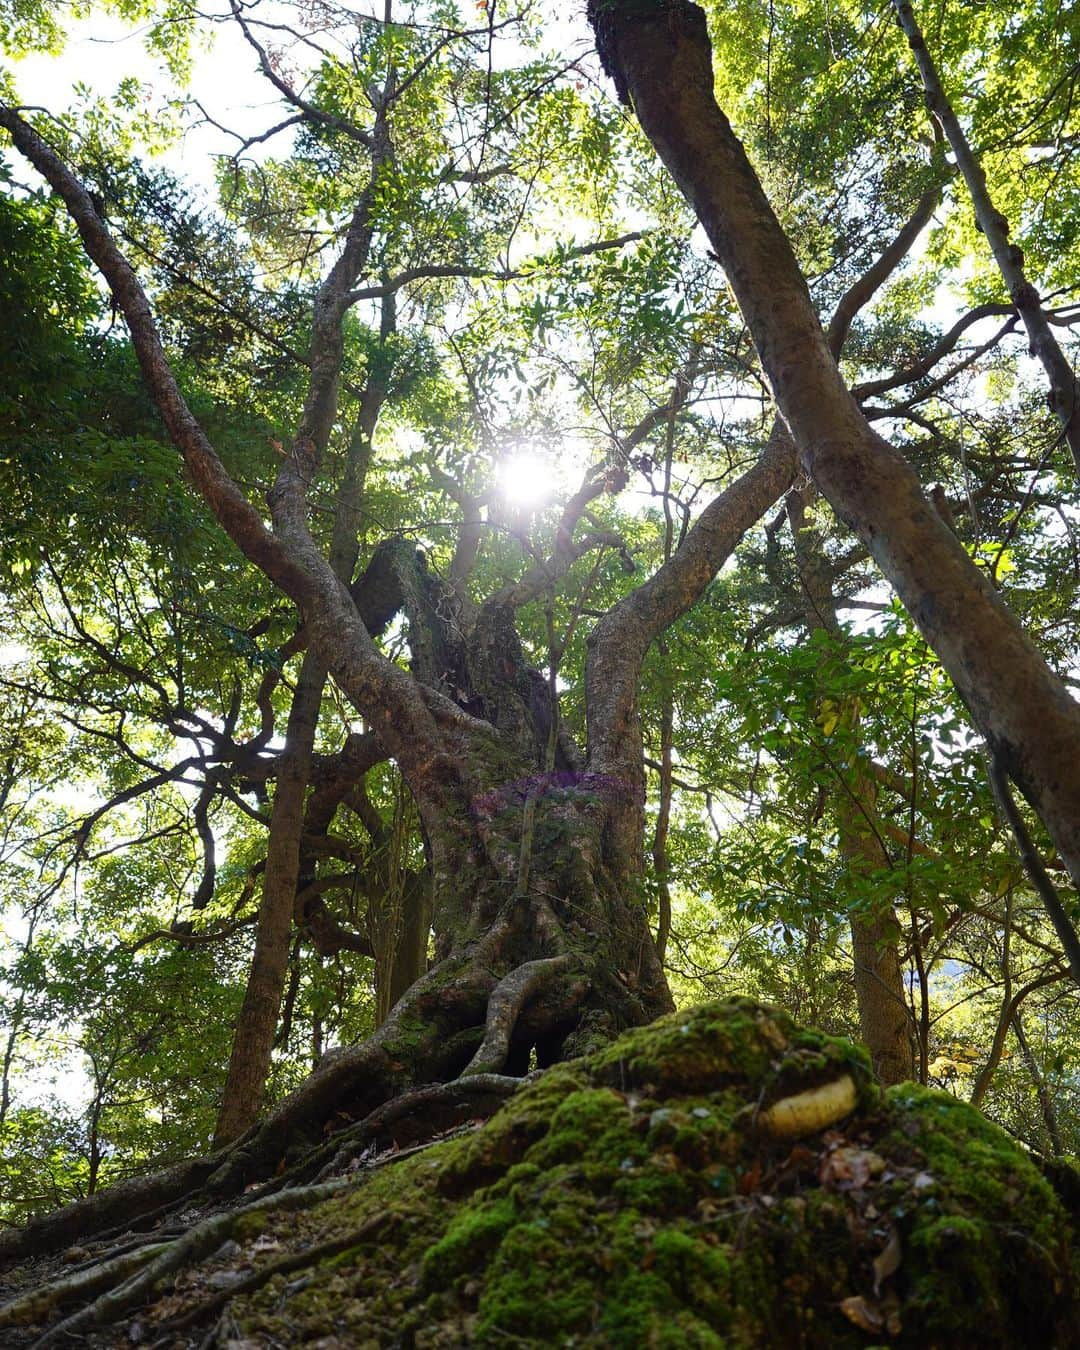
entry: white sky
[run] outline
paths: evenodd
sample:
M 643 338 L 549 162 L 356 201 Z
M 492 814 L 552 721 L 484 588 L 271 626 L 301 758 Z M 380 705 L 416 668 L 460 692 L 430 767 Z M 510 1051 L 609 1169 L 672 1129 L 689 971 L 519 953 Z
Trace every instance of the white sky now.
M 133 76 L 147 86 L 148 113 L 166 101 L 189 95 L 203 105 L 213 117 L 242 135 L 256 134 L 271 124 L 282 104 L 279 96 L 256 70 L 256 57 L 234 24 L 218 25 L 208 40 L 208 49 L 195 57 L 189 87 L 181 91 L 158 58 L 144 49 L 145 25 L 132 26 L 113 16 L 96 15 L 71 25 L 66 45 L 61 55 L 33 54 L 12 63 L 20 99 L 59 114 L 76 102 L 75 84 L 86 85 L 94 97 L 110 100 L 122 79 Z M 213 156 L 234 151 L 237 141 L 205 123 L 190 130 L 161 158 L 168 168 L 192 183 L 208 189 L 212 181 Z

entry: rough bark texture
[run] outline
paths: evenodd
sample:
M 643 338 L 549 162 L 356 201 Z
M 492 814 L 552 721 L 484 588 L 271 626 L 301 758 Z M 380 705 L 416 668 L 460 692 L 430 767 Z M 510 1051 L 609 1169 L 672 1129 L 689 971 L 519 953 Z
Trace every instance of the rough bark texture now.
M 871 429 L 845 387 L 816 316 L 799 266 L 743 149 L 714 98 L 710 43 L 704 13 L 684 0 L 646 4 L 593 2 L 589 7 L 601 55 L 621 94 L 632 102 L 640 123 L 697 213 L 724 268 L 753 338 L 775 398 L 808 473 L 844 521 L 858 533 L 956 684 L 978 728 L 1048 828 L 1074 880 L 1080 882 L 1080 709 L 925 497 L 909 464 Z
M 861 1037 L 870 1050 L 876 1072 L 883 1083 L 890 1085 L 911 1080 L 914 1072 L 911 1018 L 905 995 L 904 974 L 899 957 L 899 925 L 892 907 L 883 907 L 876 913 L 867 917 L 852 913 L 850 924 Z M 850 843 L 843 853 L 853 875 L 858 876 L 858 862 Z
M 263 889 L 259 911 L 252 965 L 236 1029 L 214 1140 L 215 1147 L 223 1146 L 250 1126 L 261 1111 L 285 979 L 299 875 L 305 799 L 310 778 L 316 727 L 327 672 L 318 657 L 310 650 L 305 656 L 292 702 L 272 808 Z
M 783 427 L 775 426 L 759 461 L 707 506 L 679 548 L 655 574 L 611 609 L 590 633 L 586 677 L 586 693 L 590 769 L 627 782 L 636 798 L 644 794 L 639 697 L 640 667 L 652 642 L 693 605 L 747 530 L 754 525 L 790 483 L 796 459 L 793 444 Z M 639 821 L 627 820 L 618 842 L 630 865 L 639 869 L 643 846 Z

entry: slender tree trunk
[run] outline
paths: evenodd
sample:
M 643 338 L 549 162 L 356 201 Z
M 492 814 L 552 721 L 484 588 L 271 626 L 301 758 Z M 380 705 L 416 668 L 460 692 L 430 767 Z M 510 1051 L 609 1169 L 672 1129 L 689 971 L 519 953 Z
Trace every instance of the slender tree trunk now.
M 852 915 L 850 922 L 861 1036 L 870 1050 L 875 1069 L 882 1083 L 889 1085 L 912 1079 L 914 1066 L 912 1053 L 911 1020 L 905 997 L 903 973 L 899 958 L 899 925 L 890 905 L 871 916 Z M 846 856 L 853 871 L 857 864 L 849 850 Z
M 971 147 L 949 99 L 909 0 L 892 0 L 897 19 L 906 36 L 922 78 L 927 106 L 945 133 L 972 198 L 976 219 L 991 249 L 1011 299 L 1027 330 L 1032 354 L 1040 361 L 1049 381 L 1049 406 L 1057 417 L 1072 454 L 1076 473 L 1080 477 L 1080 404 L 1075 373 L 1052 330 L 1037 291 L 1026 275 L 1022 250 L 1010 241 L 1010 225 L 994 204 L 981 163 Z
M 389 916 L 391 929 L 384 943 L 372 942 L 375 949 L 375 998 L 376 1026 L 381 1025 L 402 996 L 421 976 L 427 968 L 429 939 L 432 925 L 433 910 L 430 880 L 426 874 L 410 873 L 404 879 L 394 912 Z
M 987 1060 L 977 1076 L 973 1086 L 970 1100 L 972 1105 L 980 1108 L 1002 1057 L 1009 1028 L 1019 1005 L 1013 1003 L 1013 986 L 1011 953 L 1013 926 L 1013 893 L 1011 889 L 1006 896 L 1001 959 L 1002 975 L 1002 1004 Z
M 288 965 L 289 944 L 298 884 L 306 792 L 311 774 L 311 760 L 327 669 L 311 649 L 305 654 L 293 699 L 277 775 L 270 824 L 267 856 L 252 964 L 234 1038 L 214 1141 L 217 1148 L 243 1132 L 260 1115 Z
M 592 1 L 589 10 L 602 57 L 623 98 L 631 101 L 642 126 L 696 211 L 723 266 L 752 335 L 776 402 L 797 446 L 805 469 L 844 521 L 857 531 L 954 681 L 992 752 L 1044 820 L 1074 881 L 1080 884 L 1080 709 L 924 495 L 913 471 L 898 453 L 873 432 L 841 380 L 793 252 L 726 117 L 715 102 L 710 43 L 703 11 L 685 0 L 646 5 Z
M 1033 1052 L 1023 1026 L 1022 1016 L 1019 1007 L 1013 1012 L 1012 1027 L 1024 1061 L 1036 1089 L 1044 1124 L 1054 1156 L 1060 1156 L 1066 1151 L 1058 1122 L 1052 1095 Z
M 301 854 L 305 822 L 305 804 L 327 667 L 310 648 L 304 656 L 290 712 L 272 808 L 266 865 L 253 960 L 235 1035 L 214 1140 L 219 1145 L 242 1133 L 257 1117 L 262 1106 L 288 964 L 289 943 L 303 862 Z M 364 489 L 371 458 L 373 433 L 388 390 L 389 364 L 384 362 L 365 385 L 335 506 L 330 562 L 336 578 L 347 585 L 357 565 Z M 385 346 L 396 327 L 396 305 L 393 295 L 383 300 L 380 338 Z
M 912 1028 L 900 956 L 900 928 L 893 905 L 885 900 L 871 909 L 856 907 L 850 911 L 855 986 L 860 1020 L 860 1030 L 881 1081 L 887 1085 L 910 1079 L 913 1071 Z M 857 901 L 875 873 L 892 862 L 883 841 L 873 826 L 877 816 L 877 782 L 863 767 L 859 755 L 853 754 L 838 769 L 844 777 L 833 789 L 833 809 L 840 849 L 851 884 L 851 897 Z M 807 628 L 831 634 L 837 644 L 844 641 L 820 537 L 805 517 L 806 501 L 815 494 L 807 482 L 788 493 L 787 508 L 805 601 Z M 844 733 L 854 737 L 858 733 L 860 714 L 857 698 L 841 698 L 838 722 Z M 820 698 L 834 698 L 826 679 L 819 680 Z
M 658 918 L 655 941 L 658 959 L 663 965 L 672 924 L 672 904 L 669 877 L 670 864 L 667 847 L 672 800 L 673 774 L 673 697 L 669 687 L 665 687 L 661 694 L 660 759 L 659 782 L 659 804 L 652 845 L 652 856 L 658 896 Z M 662 657 L 667 655 L 665 643 L 662 648 Z

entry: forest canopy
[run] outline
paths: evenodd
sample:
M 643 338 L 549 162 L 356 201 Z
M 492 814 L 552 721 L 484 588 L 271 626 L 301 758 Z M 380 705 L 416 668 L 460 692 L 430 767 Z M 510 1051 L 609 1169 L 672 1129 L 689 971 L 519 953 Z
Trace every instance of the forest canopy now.
M 70 12 L 42 0 L 0 0 L 0 616 L 0 1222 L 17 1224 L 117 1182 L 254 1137 L 244 1168 L 270 1170 L 277 1129 L 361 1116 L 419 1085 L 528 1074 L 678 1008 L 743 993 L 868 1047 L 879 1078 L 946 1088 L 1041 1154 L 1080 1153 L 1080 706 L 1080 404 L 1077 400 L 1080 15 L 1052 4 L 835 2 L 591 4 L 589 16 L 546 3 L 87 3 Z M 95 69 L 43 108 L 44 70 L 120 24 L 144 74 Z

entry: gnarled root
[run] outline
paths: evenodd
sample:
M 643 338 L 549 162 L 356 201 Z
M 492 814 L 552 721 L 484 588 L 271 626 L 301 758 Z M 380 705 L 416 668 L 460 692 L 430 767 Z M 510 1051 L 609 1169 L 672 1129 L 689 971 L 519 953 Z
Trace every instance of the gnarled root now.
M 353 1179 L 341 1178 L 315 1186 L 290 1190 L 214 1216 L 195 1226 L 183 1236 L 154 1254 L 147 1265 L 119 1283 L 115 1281 L 94 1300 L 48 1330 L 35 1344 L 34 1350 L 61 1343 L 72 1334 L 112 1322 L 147 1300 L 161 1281 L 219 1248 L 229 1237 L 240 1219 L 251 1214 L 271 1210 L 296 1210 L 310 1207 L 354 1184 Z M 9 1313 L 10 1305 L 0 1310 L 0 1320 Z
M 148 1176 L 127 1179 L 93 1195 L 31 1220 L 25 1227 L 0 1233 L 0 1263 L 27 1255 L 57 1251 L 87 1234 L 105 1230 L 122 1220 L 129 1229 L 139 1217 L 160 1213 L 177 1200 L 198 1191 L 207 1178 L 219 1168 L 222 1154 L 187 1161 Z
M 403 1142 L 411 1130 L 402 1123 L 411 1115 L 424 1120 L 427 1137 L 469 1116 L 489 1115 L 521 1079 L 505 1079 L 495 1071 L 504 1067 L 521 1013 L 533 1002 L 528 1022 L 551 1020 L 545 995 L 558 992 L 558 1017 L 565 1023 L 589 986 L 580 976 L 563 989 L 552 983 L 574 966 L 568 954 L 526 962 L 507 970 L 505 947 L 511 945 L 509 928 L 497 925 L 471 948 L 447 958 L 413 985 L 370 1040 L 339 1052 L 259 1124 L 217 1154 L 185 1162 L 151 1176 L 126 1181 L 31 1222 L 25 1228 L 0 1234 L 0 1261 L 53 1252 L 92 1234 L 112 1236 L 151 1226 L 179 1208 L 213 1206 L 278 1173 L 261 1194 L 287 1192 L 290 1186 L 326 1175 L 393 1127 L 394 1141 Z M 359 1120 L 346 1137 L 324 1138 L 334 1120 Z M 292 1155 L 292 1165 L 281 1176 L 281 1163 Z M 426 1132 L 412 1128 L 414 1140 Z
M 572 968 L 575 960 L 569 953 L 530 961 L 515 968 L 502 978 L 489 998 L 483 1041 L 464 1071 L 464 1076 L 496 1073 L 505 1066 L 515 1026 L 522 1010 L 528 1000 L 557 976 Z

